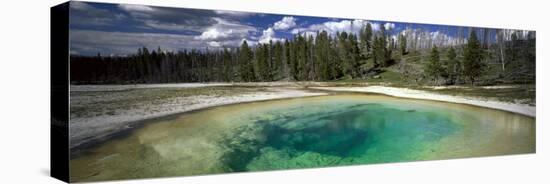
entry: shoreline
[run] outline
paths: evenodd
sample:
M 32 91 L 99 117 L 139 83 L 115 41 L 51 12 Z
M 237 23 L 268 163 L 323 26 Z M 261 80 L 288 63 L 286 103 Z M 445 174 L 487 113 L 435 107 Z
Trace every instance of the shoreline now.
M 75 148 L 88 143 L 103 139 L 119 132 L 123 132 L 133 128 L 137 122 L 215 107 L 243 103 L 306 97 L 328 95 L 341 92 L 370 93 L 386 95 L 395 97 L 446 102 L 464 104 L 506 111 L 535 118 L 536 110 L 535 106 L 524 104 L 499 101 L 477 97 L 455 96 L 420 90 L 396 87 L 377 86 L 331 87 L 320 85 L 316 83 L 312 86 L 305 86 L 295 83 L 290 84 L 284 83 L 263 83 L 259 84 L 249 83 L 180 84 L 154 85 L 70 86 L 75 89 L 74 99 L 71 93 L 71 108 L 76 107 L 98 106 L 104 108 L 109 107 L 102 102 L 124 100 L 128 96 L 132 96 L 131 91 L 138 90 L 174 90 L 186 90 L 194 88 L 213 87 L 234 87 L 241 86 L 253 88 L 253 92 L 238 91 L 234 94 L 199 94 L 188 96 L 176 96 L 166 99 L 159 99 L 153 98 L 142 101 L 132 99 L 130 103 L 107 113 L 103 110 L 91 112 L 86 111 L 79 115 L 71 114 L 69 130 L 70 142 L 70 148 Z M 105 96 L 86 96 L 87 91 L 91 94 L 101 93 Z M 157 91 L 148 95 L 157 96 Z
M 133 128 L 137 122 L 173 115 L 211 108 L 221 106 L 243 103 L 306 97 L 327 95 L 327 93 L 309 90 L 304 88 L 286 87 L 271 88 L 267 87 L 265 91 L 259 91 L 252 93 L 246 93 L 235 95 L 226 96 L 206 95 L 201 95 L 173 98 L 166 100 L 158 100 L 154 99 L 139 105 L 113 112 L 114 114 L 91 115 L 87 114 L 86 117 L 74 117 L 71 113 L 70 125 L 69 123 L 70 148 L 76 148 L 93 141 L 103 139 L 119 132 L 122 132 Z M 82 90 L 76 92 L 118 92 L 126 90 L 141 89 L 146 89 L 145 87 L 129 86 L 130 88 L 119 89 L 108 88 L 107 90 L 102 89 Z M 196 86 L 176 86 L 164 86 L 169 88 L 180 89 L 198 88 Z M 213 86 L 231 86 L 231 84 L 225 85 L 216 85 Z M 204 85 L 203 87 L 208 87 L 212 85 Z
M 371 93 L 383 94 L 389 96 L 405 98 L 424 100 L 440 101 L 442 102 L 464 104 L 477 106 L 487 108 L 496 109 L 519 114 L 531 117 L 536 118 L 536 106 L 531 106 L 531 105 L 490 100 L 478 97 L 455 96 L 442 94 L 420 90 L 416 90 L 412 89 L 404 88 L 381 86 L 369 86 L 365 87 L 308 87 L 313 89 L 336 92 L 348 92 Z

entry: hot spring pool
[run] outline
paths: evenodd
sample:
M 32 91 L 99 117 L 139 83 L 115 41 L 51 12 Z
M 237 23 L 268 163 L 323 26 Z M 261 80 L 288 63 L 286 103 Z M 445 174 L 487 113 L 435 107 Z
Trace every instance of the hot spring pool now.
M 147 121 L 143 127 L 134 130 L 127 135 L 115 138 L 88 149 L 70 159 L 71 181 L 87 181 L 192 175 L 234 172 L 305 168 L 408 161 L 457 158 L 527 153 L 535 153 L 535 118 L 502 111 L 459 104 L 405 99 L 374 95 L 348 94 L 256 102 L 223 106 Z

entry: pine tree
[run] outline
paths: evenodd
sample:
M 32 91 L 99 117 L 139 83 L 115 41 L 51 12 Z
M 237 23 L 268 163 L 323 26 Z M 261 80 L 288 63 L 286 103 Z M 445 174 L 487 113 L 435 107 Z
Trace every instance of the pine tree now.
M 361 54 L 364 58 L 368 58 L 370 55 L 372 48 L 372 42 L 373 32 L 372 27 L 370 23 L 366 23 L 368 24 L 361 30 L 359 37 L 360 36 L 361 45 L 360 50 L 361 48 Z
M 275 69 L 274 69 L 276 73 L 274 75 L 274 79 L 277 79 L 281 77 L 284 71 L 284 61 L 283 57 L 284 52 L 283 49 L 283 45 L 279 41 L 274 44 L 273 53 L 273 60 L 275 67 Z
M 476 78 L 480 76 L 481 75 L 483 71 L 484 63 L 482 63 L 483 57 L 483 51 L 481 47 L 480 43 L 477 37 L 475 30 L 472 30 L 469 37 L 468 42 L 465 48 L 464 49 L 464 55 L 463 68 L 464 66 L 463 75 L 467 77 L 468 77 L 471 82 L 472 86 L 475 82 Z
M 285 56 L 287 68 L 287 77 L 290 79 L 294 79 L 296 69 L 295 60 L 296 51 L 294 48 L 294 42 L 290 42 L 289 40 L 285 40 L 285 45 L 284 43 L 285 51 Z
M 449 80 L 450 78 L 450 83 L 453 84 L 457 81 L 456 80 L 458 77 L 462 72 L 462 67 L 460 62 L 456 59 L 457 55 L 455 49 L 452 47 L 450 47 L 447 52 L 447 58 L 448 60 L 445 66 L 446 72 L 448 75 Z
M 381 41 L 381 45 L 383 48 L 383 58 L 382 62 L 384 67 L 389 67 L 392 61 L 391 58 L 393 46 L 393 40 L 390 39 L 390 43 L 388 45 L 389 36 L 387 31 L 386 31 L 384 26 L 381 26 L 380 30 L 381 38 L 380 36 Z
M 340 32 L 342 33 L 337 33 L 338 37 L 338 52 L 341 59 L 341 61 L 338 66 L 339 72 L 340 73 L 344 76 L 350 76 L 352 72 L 352 60 L 350 50 L 350 46 L 348 38 L 348 34 L 345 32 Z
M 329 37 L 328 36 L 330 48 L 329 60 L 329 79 L 332 80 L 336 79 L 341 77 L 341 73 L 339 73 L 338 65 L 341 63 L 341 57 L 339 56 L 338 47 L 338 41 L 335 39 L 337 38 Z
M 268 64 L 267 53 L 267 45 L 263 44 L 258 44 L 255 51 L 255 63 L 257 64 L 257 68 L 259 76 L 261 81 L 269 81 L 270 79 L 270 73 Z
M 425 67 L 425 74 L 429 76 L 437 85 L 439 78 L 442 74 L 443 69 L 440 62 L 440 58 L 438 48 L 435 46 L 434 46 L 431 51 L 429 61 Z
M 223 73 L 223 80 L 226 81 L 232 81 L 232 73 L 233 73 L 231 61 L 232 60 L 231 55 L 231 54 L 227 48 L 224 48 L 223 51 L 223 68 L 224 66 Z
M 328 33 L 325 31 L 323 31 L 319 33 L 318 32 L 315 41 L 315 54 L 317 65 L 316 65 L 318 73 L 317 79 L 320 80 L 327 80 L 330 78 L 329 63 L 330 48 L 330 44 L 328 38 Z
M 351 67 L 351 74 L 353 78 L 356 78 L 361 76 L 361 69 L 360 67 L 362 63 L 359 61 L 361 61 L 361 57 L 359 47 L 357 40 L 357 36 L 353 34 L 350 33 L 348 37 L 348 50 L 350 58 L 351 63 L 350 67 Z
M 242 44 L 240 50 L 238 59 L 240 66 L 240 72 L 241 80 L 248 82 L 250 82 L 255 81 L 255 77 L 254 68 L 252 62 L 253 54 L 246 41 L 245 39 Z
M 304 76 L 304 80 L 312 80 L 314 79 L 316 74 L 315 67 L 316 64 L 315 59 L 314 48 L 315 48 L 313 35 L 309 35 L 307 39 L 306 46 L 306 52 L 307 58 L 305 68 Z
M 515 32 L 511 34 L 510 41 L 506 50 L 506 54 L 504 54 L 508 57 L 505 59 L 509 62 L 515 62 L 517 59 L 519 54 L 518 53 L 518 37 L 516 32 Z
M 295 47 L 293 50 L 295 53 L 295 60 L 296 58 L 294 65 L 295 65 L 294 76 L 295 79 L 301 81 L 299 80 L 304 80 L 305 72 L 305 68 L 307 60 L 307 48 L 306 44 L 307 44 L 306 40 L 302 35 L 298 34 L 295 39 L 294 43 Z
M 385 42 L 384 37 L 380 36 L 375 36 L 372 51 L 372 56 L 375 68 L 379 66 L 385 62 Z

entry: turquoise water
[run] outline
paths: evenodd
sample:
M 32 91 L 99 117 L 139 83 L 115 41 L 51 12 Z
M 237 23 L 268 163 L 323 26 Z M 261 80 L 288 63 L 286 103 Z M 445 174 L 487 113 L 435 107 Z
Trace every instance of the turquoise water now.
M 444 115 L 433 112 L 420 112 L 413 110 L 398 109 L 378 103 L 372 103 L 364 104 L 352 102 L 336 105 L 329 111 L 306 113 L 265 120 L 257 120 L 252 124 L 242 128 L 241 132 L 246 132 L 248 128 L 260 130 L 262 136 L 250 138 L 237 135 L 228 139 L 230 143 L 226 143 L 233 151 L 226 154 L 228 166 L 234 171 L 263 170 L 287 168 L 296 168 L 369 163 L 402 161 L 412 159 L 418 154 L 430 149 L 435 149 L 430 143 L 435 142 L 448 135 L 460 130 L 460 125 Z M 279 112 L 270 112 L 276 114 Z
M 89 181 L 167 176 L 195 175 L 203 174 L 305 168 L 438 159 L 525 153 L 535 152 L 535 127 L 533 118 L 511 113 L 489 109 L 457 104 L 401 99 L 374 95 L 333 95 L 329 96 L 259 102 L 225 106 L 181 115 L 176 117 L 156 120 L 124 137 L 104 143 L 71 160 L 72 181 Z

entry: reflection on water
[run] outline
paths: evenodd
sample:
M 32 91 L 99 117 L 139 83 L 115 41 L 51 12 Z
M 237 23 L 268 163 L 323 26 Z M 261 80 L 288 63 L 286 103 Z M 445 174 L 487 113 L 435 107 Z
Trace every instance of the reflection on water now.
M 406 161 L 438 159 L 525 153 L 533 153 L 535 149 L 535 123 L 533 118 L 506 112 L 457 104 L 402 99 L 373 95 L 332 95 L 334 96 L 314 97 L 230 105 L 181 115 L 176 118 L 153 121 L 123 138 L 107 142 L 71 159 L 71 176 L 73 181 L 89 181 L 218 173 L 316 167 Z

